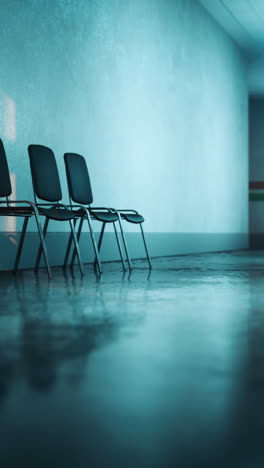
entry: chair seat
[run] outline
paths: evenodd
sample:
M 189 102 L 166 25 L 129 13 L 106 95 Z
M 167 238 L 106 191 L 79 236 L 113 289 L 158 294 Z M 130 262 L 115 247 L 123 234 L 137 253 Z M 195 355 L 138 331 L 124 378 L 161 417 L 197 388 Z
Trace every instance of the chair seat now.
M 74 219 L 75 215 L 72 211 L 65 208 L 45 208 L 39 207 L 39 212 L 44 215 L 48 218 L 54 220 L 61 221 L 65 221 Z
M 121 217 L 127 221 L 128 222 L 136 224 L 139 224 L 144 222 L 144 217 L 138 214 L 132 213 L 120 213 Z
M 118 220 L 118 214 L 110 212 L 104 211 L 106 212 L 101 211 L 103 212 L 93 211 L 91 208 L 89 211 L 92 217 L 97 220 L 103 222 L 107 223 L 114 222 Z

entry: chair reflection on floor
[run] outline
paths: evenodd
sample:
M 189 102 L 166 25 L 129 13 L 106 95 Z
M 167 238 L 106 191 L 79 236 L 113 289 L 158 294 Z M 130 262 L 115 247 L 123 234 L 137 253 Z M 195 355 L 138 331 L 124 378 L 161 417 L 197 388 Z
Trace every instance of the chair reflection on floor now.
M 104 299 L 104 293 L 99 282 L 95 281 L 93 292 L 88 301 L 80 302 L 76 301 L 76 297 L 81 297 L 87 287 L 79 276 L 79 281 L 70 276 L 67 280 L 64 275 L 60 279 L 63 287 L 58 289 L 58 285 L 51 281 L 43 288 L 38 277 L 34 278 L 34 283 L 29 286 L 27 272 L 16 277 L 9 277 L 10 287 L 6 284 L 5 292 L 6 296 L 5 303 L 9 302 L 11 293 L 13 300 L 15 293 L 17 310 L 15 316 L 21 318 L 21 322 L 16 320 L 16 330 L 12 321 L 4 336 L 5 342 L 2 343 L 0 338 L 0 398 L 3 402 L 17 379 L 24 375 L 27 382 L 35 391 L 50 392 L 54 389 L 60 376 L 59 367 L 67 365 L 67 377 L 64 381 L 73 386 L 78 386 L 85 375 L 88 355 L 108 343 L 115 340 L 120 329 L 125 323 L 122 317 L 124 312 L 118 307 L 119 311 L 114 315 Z M 68 299 L 62 314 L 57 305 L 60 300 L 58 290 L 64 298 L 66 290 Z M 116 297 L 120 304 L 124 301 L 122 281 Z M 0 320 L 6 318 L 0 314 Z M 7 347 L 9 355 L 4 352 Z M 55 297 L 53 291 L 58 291 Z M 8 329 L 11 334 L 8 339 Z

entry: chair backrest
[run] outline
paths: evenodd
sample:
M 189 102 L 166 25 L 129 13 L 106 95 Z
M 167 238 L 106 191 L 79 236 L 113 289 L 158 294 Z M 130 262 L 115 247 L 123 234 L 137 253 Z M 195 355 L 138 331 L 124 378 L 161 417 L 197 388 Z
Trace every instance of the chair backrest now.
M 37 197 L 43 200 L 53 202 L 60 201 L 62 198 L 62 194 L 60 181 L 56 162 L 55 157 L 53 151 L 49 148 L 45 146 L 39 145 L 29 145 L 28 150 L 29 155 L 33 187 L 35 193 Z
M 78 204 L 89 205 L 93 202 L 93 196 L 91 186 L 90 179 L 86 162 L 84 157 L 78 154 L 74 153 L 65 153 L 64 156 L 69 193 L 71 200 Z
M 1 139 L 0 140 L 0 197 L 7 197 L 11 195 L 12 191 L 11 183 L 8 165 L 5 151 L 3 143 Z

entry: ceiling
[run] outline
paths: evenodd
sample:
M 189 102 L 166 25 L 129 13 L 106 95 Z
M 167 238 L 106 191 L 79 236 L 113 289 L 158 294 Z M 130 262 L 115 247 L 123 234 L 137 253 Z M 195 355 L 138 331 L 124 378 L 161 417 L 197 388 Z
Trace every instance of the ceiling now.
M 249 89 L 251 94 L 264 94 L 264 0 L 200 0 L 200 2 L 241 48 L 245 54 L 247 59 L 248 65 Z

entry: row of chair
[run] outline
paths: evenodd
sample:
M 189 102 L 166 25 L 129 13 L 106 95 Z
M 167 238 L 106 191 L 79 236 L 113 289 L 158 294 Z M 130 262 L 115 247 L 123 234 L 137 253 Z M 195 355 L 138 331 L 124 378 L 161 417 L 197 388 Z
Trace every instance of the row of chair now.
M 90 179 L 85 158 L 77 153 L 66 153 L 64 157 L 70 203 L 66 204 L 62 203 L 62 193 L 59 175 L 55 157 L 51 149 L 42 145 L 30 145 L 28 149 L 34 196 L 34 202 L 26 200 L 11 200 L 12 190 L 9 170 L 3 142 L 0 138 L 0 197 L 5 199 L 0 201 L 0 216 L 14 216 L 24 218 L 23 225 L 14 265 L 14 273 L 18 270 L 29 218 L 34 217 L 37 225 L 40 243 L 36 259 L 35 270 L 39 268 L 41 258 L 43 254 L 49 278 L 52 277 L 45 240 L 50 220 L 69 222 L 70 228 L 70 235 L 65 254 L 64 267 L 66 267 L 71 254 L 70 266 L 73 266 L 76 256 L 82 276 L 84 271 L 79 248 L 79 243 L 84 221 L 87 221 L 95 257 L 94 266 L 102 274 L 102 268 L 99 254 L 105 230 L 107 224 L 112 223 L 114 228 L 115 236 L 124 271 L 126 267 L 116 225 L 119 226 L 128 268 L 132 268 L 123 226 L 123 221 L 139 225 L 148 262 L 149 268 L 152 266 L 142 225 L 144 221 L 144 217 L 134 210 L 126 209 L 119 209 L 91 206 L 93 202 L 93 197 Z M 96 220 L 102 223 L 99 239 L 97 245 L 92 226 L 91 220 Z M 41 216 L 45 217 L 44 228 L 40 221 Z

